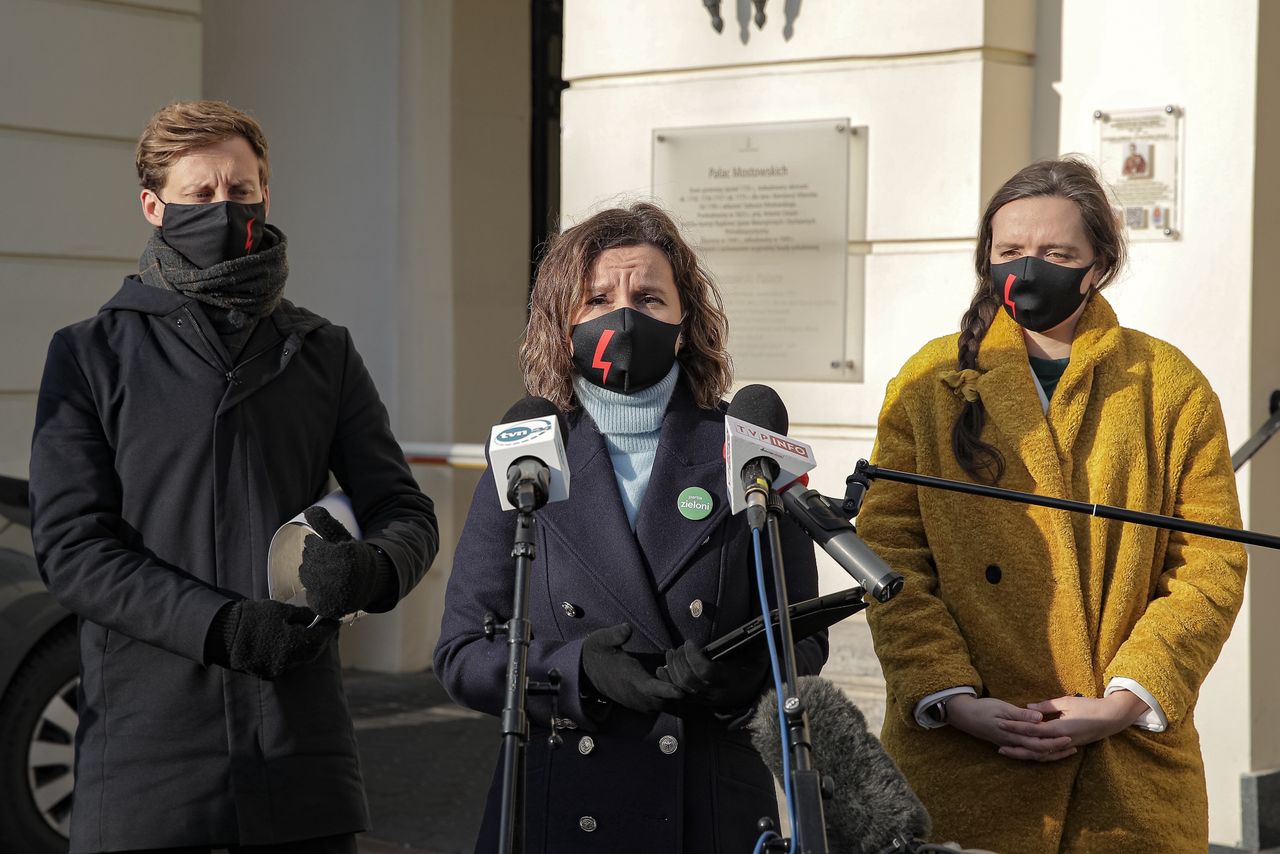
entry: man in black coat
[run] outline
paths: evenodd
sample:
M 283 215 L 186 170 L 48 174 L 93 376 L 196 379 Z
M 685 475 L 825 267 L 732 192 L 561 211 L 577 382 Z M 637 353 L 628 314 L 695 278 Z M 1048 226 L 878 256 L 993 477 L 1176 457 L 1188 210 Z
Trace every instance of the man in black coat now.
M 139 267 L 96 316 L 55 333 L 39 396 L 31 465 L 33 536 L 41 570 L 54 596 L 80 618 L 81 667 L 71 852 L 162 851 L 351 852 L 368 821 L 353 730 L 342 687 L 336 638 L 339 617 L 358 610 L 387 611 L 419 581 L 439 548 L 432 501 L 419 491 L 391 432 L 386 411 L 347 331 L 282 299 L 287 273 L 285 235 L 265 222 L 269 202 L 266 140 L 255 120 L 218 101 L 170 104 L 154 116 L 139 141 L 137 159 L 144 216 L 155 228 Z M 345 541 L 327 514 L 307 516 L 327 539 L 308 538 L 301 571 L 308 608 L 271 601 L 267 579 L 268 544 L 277 527 L 326 494 L 331 472 L 348 495 L 365 539 Z

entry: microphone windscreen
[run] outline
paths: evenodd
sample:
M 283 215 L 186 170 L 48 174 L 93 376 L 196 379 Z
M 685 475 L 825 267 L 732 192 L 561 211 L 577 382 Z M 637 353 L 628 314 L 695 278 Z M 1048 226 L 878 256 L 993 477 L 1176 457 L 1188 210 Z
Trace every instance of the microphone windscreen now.
M 557 408 L 547 399 L 536 396 L 526 396 L 511 406 L 503 417 L 501 423 L 509 423 L 522 421 L 540 417 L 559 416 Z
M 896 837 L 926 840 L 932 827 L 928 813 L 878 739 L 868 731 L 864 716 L 837 686 L 822 677 L 808 676 L 797 679 L 796 692 L 808 713 L 812 767 L 835 782 L 835 795 L 823 804 L 830 851 L 852 854 L 876 854 L 892 844 Z M 777 780 L 782 780 L 781 750 L 784 742 L 779 727 L 776 693 L 770 690 L 761 701 L 751 724 L 752 742 Z
M 753 384 L 744 387 L 735 394 L 726 413 L 730 416 L 779 435 L 786 435 L 789 427 L 789 419 L 785 405 L 777 393 L 767 385 Z

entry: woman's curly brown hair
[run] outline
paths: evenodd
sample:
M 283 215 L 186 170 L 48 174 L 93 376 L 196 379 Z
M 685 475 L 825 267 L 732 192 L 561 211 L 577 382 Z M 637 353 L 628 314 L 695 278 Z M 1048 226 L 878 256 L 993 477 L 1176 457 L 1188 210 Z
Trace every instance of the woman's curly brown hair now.
M 520 350 L 520 360 L 527 393 L 545 398 L 565 412 L 576 406 L 573 388 L 574 371 L 569 348 L 571 329 L 597 258 L 610 248 L 650 244 L 663 252 L 671 265 L 684 316 L 681 326 L 682 345 L 678 357 L 682 374 L 692 390 L 698 407 L 714 409 L 732 386 L 732 362 L 725 348 L 729 330 L 722 300 L 713 279 L 667 213 L 653 203 L 637 203 L 628 207 L 604 210 L 553 238 L 540 264 L 531 297 L 530 316 Z

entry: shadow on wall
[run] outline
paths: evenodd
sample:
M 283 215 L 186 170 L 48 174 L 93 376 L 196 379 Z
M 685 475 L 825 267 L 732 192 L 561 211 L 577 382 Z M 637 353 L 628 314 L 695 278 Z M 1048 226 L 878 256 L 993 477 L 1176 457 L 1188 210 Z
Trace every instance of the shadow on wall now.
M 750 41 L 750 25 L 754 19 L 757 28 L 762 29 L 767 19 L 765 9 L 767 0 L 737 0 L 737 20 L 739 24 L 740 40 L 745 45 Z M 788 41 L 794 36 L 794 22 L 799 17 L 802 0 L 785 0 L 783 38 Z M 724 22 L 721 12 L 722 0 L 703 0 L 711 19 L 711 26 L 718 33 L 723 32 Z

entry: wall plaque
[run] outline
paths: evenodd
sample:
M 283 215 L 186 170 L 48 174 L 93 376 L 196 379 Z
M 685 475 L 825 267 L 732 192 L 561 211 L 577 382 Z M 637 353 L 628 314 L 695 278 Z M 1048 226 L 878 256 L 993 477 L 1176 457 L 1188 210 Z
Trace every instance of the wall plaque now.
M 796 380 L 859 380 L 861 376 L 862 314 L 862 263 L 851 274 L 849 262 L 849 204 L 851 140 L 856 140 L 862 157 L 853 159 L 865 173 L 865 129 L 851 127 L 848 120 L 828 120 L 655 130 L 653 138 L 652 192 L 657 201 L 673 213 L 710 268 L 724 295 L 736 378 L 741 381 Z
M 1181 225 L 1179 192 L 1182 121 L 1182 109 L 1169 105 L 1150 109 L 1095 111 L 1094 116 L 1099 129 L 1098 161 L 1102 177 L 1110 186 L 1120 207 L 1131 240 L 1142 241 L 1178 239 Z

